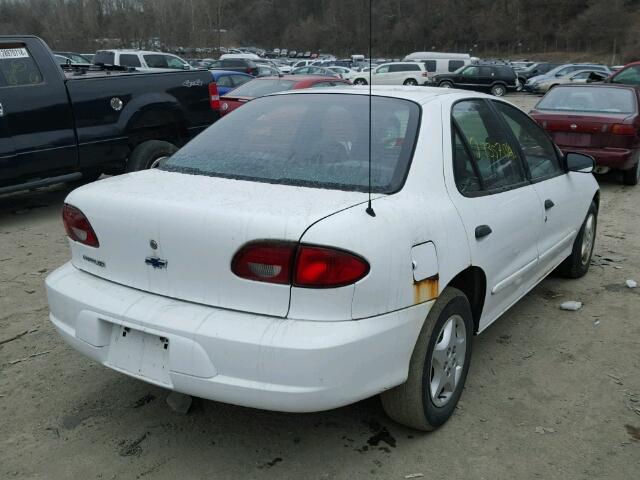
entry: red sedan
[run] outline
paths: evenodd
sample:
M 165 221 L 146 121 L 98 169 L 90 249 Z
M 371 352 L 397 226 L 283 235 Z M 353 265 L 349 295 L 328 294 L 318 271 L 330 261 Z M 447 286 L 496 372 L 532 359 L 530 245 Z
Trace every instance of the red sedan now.
M 221 116 L 223 116 L 255 98 L 278 92 L 283 91 L 316 87 L 327 87 L 339 85 L 349 84 L 349 82 L 336 77 L 331 77 L 312 75 L 308 76 L 296 75 L 286 75 L 279 77 L 266 77 L 258 78 L 246 83 L 231 91 L 226 95 L 220 98 L 220 110 Z
M 639 90 L 632 86 L 613 84 L 601 84 L 597 85 L 575 85 L 559 86 L 549 91 L 529 114 L 550 134 L 554 141 L 563 152 L 578 152 L 590 155 L 595 158 L 598 167 L 596 171 L 600 173 L 613 169 L 622 171 L 623 182 L 628 185 L 636 185 L 640 178 L 640 107 Z

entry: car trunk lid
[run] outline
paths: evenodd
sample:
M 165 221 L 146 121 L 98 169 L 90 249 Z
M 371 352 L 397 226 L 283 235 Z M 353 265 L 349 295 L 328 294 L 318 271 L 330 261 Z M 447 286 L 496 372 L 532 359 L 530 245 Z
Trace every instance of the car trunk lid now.
M 103 180 L 76 190 L 69 195 L 67 203 L 80 209 L 89 220 L 99 240 L 99 248 L 93 248 L 71 241 L 72 261 L 76 267 L 113 282 L 167 297 L 219 307 L 281 317 L 287 316 L 291 286 L 244 280 L 231 273 L 231 264 L 234 254 L 247 242 L 266 239 L 298 241 L 309 226 L 326 217 L 366 200 L 366 194 L 235 180 L 153 170 Z

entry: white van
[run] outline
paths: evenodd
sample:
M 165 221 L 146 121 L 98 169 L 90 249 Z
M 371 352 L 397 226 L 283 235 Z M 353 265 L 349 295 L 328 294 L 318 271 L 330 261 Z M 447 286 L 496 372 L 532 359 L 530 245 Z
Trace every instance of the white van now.
M 256 54 L 248 53 L 233 53 L 231 54 L 224 54 L 220 56 L 220 60 L 231 59 L 238 59 L 257 60 L 261 60 L 261 57 Z
M 476 63 L 480 60 L 467 54 L 437 52 L 415 52 L 405 56 L 404 61 L 412 61 L 424 64 L 429 76 L 450 73 L 455 71 L 464 66 Z

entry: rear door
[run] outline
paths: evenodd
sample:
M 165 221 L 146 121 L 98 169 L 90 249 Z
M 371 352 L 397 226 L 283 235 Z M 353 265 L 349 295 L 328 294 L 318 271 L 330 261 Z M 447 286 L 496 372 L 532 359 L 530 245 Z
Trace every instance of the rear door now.
M 485 272 L 487 284 L 482 329 L 506 310 L 535 284 L 534 279 L 538 262 L 537 238 L 543 222 L 542 208 L 535 190 L 526 178 L 524 167 L 517 153 L 513 150 L 511 136 L 487 101 L 480 99 L 458 101 L 451 108 L 453 178 L 447 179 L 449 194 L 459 213 L 466 230 L 473 265 L 480 267 Z
M 0 75 L 0 183 L 6 177 L 10 176 L 9 168 L 14 165 L 15 149 L 4 111 L 4 102 L 3 95 L 5 84 L 3 83 L 3 79 Z
M 32 50 L 24 43 L 0 39 L 0 72 L 1 78 L 0 97 L 3 107 L 2 121 L 11 136 L 15 153 L 10 162 L 3 162 L 0 178 L 11 178 L 28 177 L 35 174 L 69 173 L 69 169 L 77 167 L 78 162 L 76 140 L 72 112 L 60 67 L 53 62 L 49 51 L 44 48 L 36 48 Z
M 583 192 L 575 178 L 565 172 L 563 161 L 555 147 L 543 130 L 528 116 L 514 107 L 503 102 L 493 101 L 494 106 L 511 131 L 520 154 L 525 163 L 528 175 L 539 198 L 544 221 L 538 237 L 538 247 L 540 255 L 539 270 L 541 276 L 545 275 L 562 261 L 569 254 L 578 229 L 586 213 L 585 206 L 589 204 L 589 199 L 584 197 L 592 192 Z

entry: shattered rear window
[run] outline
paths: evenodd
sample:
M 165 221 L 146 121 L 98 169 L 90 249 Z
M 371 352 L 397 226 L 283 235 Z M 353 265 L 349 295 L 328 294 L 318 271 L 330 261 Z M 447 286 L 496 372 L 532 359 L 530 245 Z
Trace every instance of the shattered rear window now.
M 219 120 L 168 160 L 162 168 L 169 171 L 200 175 L 282 184 L 353 191 L 367 191 L 369 174 L 369 131 L 368 118 L 369 98 L 365 95 L 319 93 L 296 95 L 279 95 L 260 98 L 245 105 Z M 372 97 L 372 165 L 371 172 L 372 192 L 393 193 L 402 187 L 408 171 L 416 139 L 420 116 L 420 106 L 410 101 L 396 98 Z

